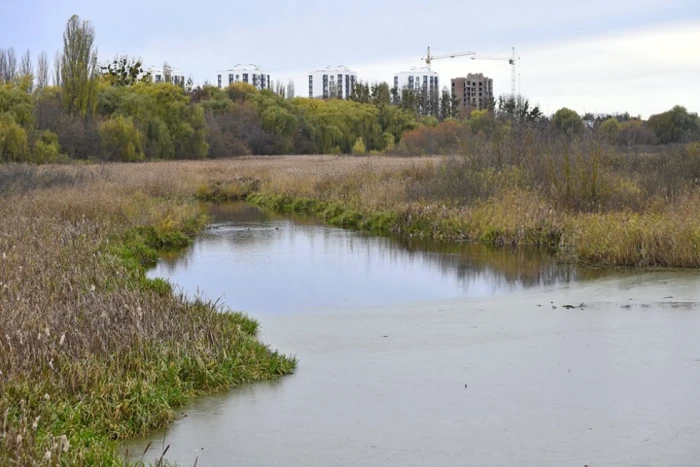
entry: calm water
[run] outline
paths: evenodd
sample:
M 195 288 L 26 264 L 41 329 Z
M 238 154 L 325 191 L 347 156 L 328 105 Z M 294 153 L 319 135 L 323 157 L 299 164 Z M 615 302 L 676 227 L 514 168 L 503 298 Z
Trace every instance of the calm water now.
M 310 218 L 277 216 L 241 202 L 208 208 L 216 223 L 195 242 L 191 249 L 163 259 L 149 275 L 153 277 L 166 277 L 187 292 L 204 294 L 210 298 L 222 298 L 233 308 L 256 314 L 333 310 L 338 307 L 377 305 L 512 293 L 526 289 L 542 289 L 574 280 L 582 275 L 569 266 L 557 265 L 553 257 L 545 252 L 489 248 L 482 245 L 437 243 L 413 238 L 382 238 L 365 233 L 324 226 Z M 594 276 L 596 271 L 587 271 L 583 276 Z
M 166 430 L 127 444 L 129 452 L 142 452 L 148 441 L 154 441 L 145 459 L 157 458 L 163 446 L 170 445 L 167 457 L 183 465 L 216 466 L 243 465 L 326 466 L 606 465 L 688 466 L 700 460 L 700 275 L 695 271 L 590 271 L 559 265 L 546 252 L 497 250 L 471 245 L 442 245 L 410 239 L 381 238 L 323 226 L 304 218 L 291 219 L 268 214 L 244 204 L 214 208 L 216 223 L 188 251 L 162 261 L 150 275 L 166 277 L 189 293 L 224 299 L 231 308 L 245 310 L 262 323 L 261 338 L 272 346 L 301 359 L 296 373 L 275 382 L 245 386 L 217 396 L 201 398 L 182 410 L 186 416 Z

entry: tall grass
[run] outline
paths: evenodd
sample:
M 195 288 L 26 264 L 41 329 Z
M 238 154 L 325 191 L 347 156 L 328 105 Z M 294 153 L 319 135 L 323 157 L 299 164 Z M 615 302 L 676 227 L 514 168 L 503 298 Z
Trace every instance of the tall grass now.
M 268 349 L 256 339 L 257 324 L 244 315 L 228 311 L 217 304 L 174 295 L 166 282 L 146 279 L 142 267 L 153 260 L 154 248 L 181 244 L 202 227 L 204 220 L 194 204 L 179 196 L 176 187 L 156 197 L 157 188 L 146 184 L 140 189 L 115 172 L 101 173 L 100 167 L 89 167 L 79 183 L 37 183 L 33 188 L 7 192 L 0 197 L 0 418 L 0 465 L 109 465 L 122 463 L 115 449 L 117 440 L 141 435 L 174 419 L 175 409 L 196 394 L 215 391 L 247 382 L 272 378 L 292 371 L 295 361 Z M 49 167 L 31 176 L 38 180 L 70 178 L 76 167 Z M 0 167 L 0 172 L 17 171 L 18 167 Z

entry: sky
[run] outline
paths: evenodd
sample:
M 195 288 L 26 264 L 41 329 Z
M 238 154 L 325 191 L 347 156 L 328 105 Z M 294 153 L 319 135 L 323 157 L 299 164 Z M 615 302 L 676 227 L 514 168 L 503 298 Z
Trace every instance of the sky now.
M 29 48 L 34 58 L 44 49 L 51 58 L 62 46 L 62 32 L 68 18 L 74 13 L 94 24 L 100 60 L 105 62 L 118 53 L 142 58 L 146 65 L 159 65 L 166 61 L 200 83 L 215 82 L 216 71 L 251 62 L 265 68 L 273 80 L 294 80 L 298 96 L 303 94 L 309 70 L 344 64 L 358 73 L 358 80 L 393 82 L 393 73 L 424 65 L 421 60 L 428 45 L 437 53 L 477 52 L 477 57 L 508 57 L 513 46 L 518 56 L 519 91 L 548 115 L 565 106 L 583 113 L 627 112 L 645 117 L 680 104 L 695 112 L 700 111 L 700 0 L 588 0 L 584 2 L 563 2 L 559 0 L 501 0 L 458 2 L 451 0 L 376 0 L 328 1 L 274 0 L 243 2 L 227 0 L 209 0 L 205 3 L 177 0 L 100 2 L 92 0 L 26 0 L 22 2 L 6 2 L 0 9 L 0 48 L 14 47 L 18 54 Z M 450 78 L 478 71 L 494 79 L 495 95 L 510 93 L 510 69 L 506 61 L 475 60 L 465 57 L 433 61 L 433 69 L 440 74 L 441 84 L 449 86 Z

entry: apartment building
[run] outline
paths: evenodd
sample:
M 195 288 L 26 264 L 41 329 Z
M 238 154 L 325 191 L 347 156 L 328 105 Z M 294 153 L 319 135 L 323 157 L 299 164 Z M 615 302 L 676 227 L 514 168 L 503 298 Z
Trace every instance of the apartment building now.
M 162 67 L 152 66 L 145 71 L 151 75 L 151 80 L 155 83 L 169 82 L 176 85 L 184 87 L 185 83 L 185 77 L 184 73 L 177 69 L 169 66 Z
M 439 84 L 439 74 L 425 67 L 415 67 L 407 71 L 401 72 L 394 74 L 394 79 L 393 86 L 398 90 L 407 89 L 417 91 L 424 91 L 428 93 L 437 93 L 440 91 Z
M 459 102 L 459 109 L 460 115 L 464 118 L 468 117 L 473 110 L 480 110 L 487 109 L 494 96 L 493 89 L 493 80 L 485 76 L 481 73 L 469 73 L 466 77 L 454 78 L 451 81 L 452 92 Z
M 346 99 L 350 96 L 357 81 L 357 73 L 348 69 L 347 67 L 341 65 L 337 66 L 328 66 L 324 69 L 316 70 L 309 72 L 308 82 L 309 98 L 316 98 L 327 99 L 331 98 Z
M 271 79 L 269 74 L 263 70 L 260 66 L 252 64 L 248 65 L 242 65 L 238 64 L 232 68 L 218 72 L 216 82 L 218 88 L 223 89 L 234 83 L 242 82 L 250 84 L 260 90 L 267 89 L 271 89 Z

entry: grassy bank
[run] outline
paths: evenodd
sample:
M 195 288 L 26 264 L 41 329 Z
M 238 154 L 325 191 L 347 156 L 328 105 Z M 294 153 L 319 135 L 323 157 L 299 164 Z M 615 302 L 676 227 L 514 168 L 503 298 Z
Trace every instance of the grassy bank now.
M 613 266 L 700 267 L 700 188 L 690 180 L 683 180 L 656 169 L 637 173 L 600 168 L 592 174 L 583 172 L 590 162 L 580 157 L 571 170 L 579 174 L 560 180 L 554 171 L 552 183 L 538 182 L 526 170 L 516 167 L 505 167 L 499 170 L 473 167 L 473 162 L 464 157 L 407 159 L 382 157 L 369 158 L 307 157 L 249 158 L 191 165 L 188 175 L 196 186 L 195 191 L 205 199 L 243 199 L 280 212 L 300 212 L 312 214 L 333 225 L 386 232 L 404 233 L 448 240 L 471 241 L 497 245 L 529 245 L 554 247 L 563 261 Z M 664 165 L 676 167 L 672 155 L 642 155 L 637 158 L 648 166 L 658 166 L 649 160 L 663 158 Z M 209 181 L 202 175 L 213 172 L 217 174 Z M 635 159 L 624 163 L 634 166 Z M 614 158 L 611 164 L 621 164 Z
M 293 371 L 295 361 L 263 346 L 256 338 L 257 322 L 207 301 L 193 300 L 174 294 L 166 282 L 146 279 L 143 268 L 152 263 L 157 249 L 183 246 L 203 227 L 205 220 L 189 197 L 182 197 L 175 188 L 158 194 L 94 167 L 32 168 L 24 166 L 1 166 L 0 180 L 6 180 L 0 203 L 0 343 L 0 465 L 122 465 L 116 450 L 118 440 L 141 435 L 174 420 L 177 408 L 197 394 L 210 393 L 239 384 L 273 378 Z
M 312 156 L 250 157 L 216 161 L 191 161 L 76 167 L 49 166 L 42 168 L 40 177 L 50 173 L 53 180 L 69 176 L 85 184 L 104 183 L 116 185 L 129 196 L 169 200 L 195 197 L 212 200 L 247 199 L 279 211 L 312 213 L 335 225 L 497 245 L 547 245 L 556 248 L 562 260 L 600 265 L 672 267 L 699 267 L 700 260 L 700 189 L 693 181 L 691 169 L 683 176 L 675 176 L 679 165 L 692 161 L 681 149 L 674 153 L 626 155 L 622 161 L 616 156 L 610 156 L 607 166 L 590 173 L 591 161 L 578 156 L 570 171 L 551 171 L 552 180 L 548 182 L 547 160 L 543 155 L 541 182 L 531 173 L 541 165 L 528 169 L 513 165 L 495 169 L 466 156 L 413 158 Z M 16 181 L 14 190 L 29 183 Z

